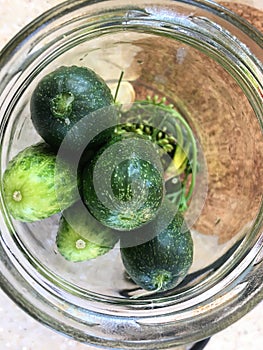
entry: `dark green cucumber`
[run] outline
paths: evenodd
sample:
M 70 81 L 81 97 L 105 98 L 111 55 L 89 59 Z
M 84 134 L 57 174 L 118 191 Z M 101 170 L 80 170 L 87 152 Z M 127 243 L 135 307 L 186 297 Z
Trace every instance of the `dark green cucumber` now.
M 73 171 L 67 163 L 58 159 L 55 152 L 45 143 L 41 143 L 29 147 L 17 154 L 9 163 L 3 177 L 3 188 L 6 206 L 13 217 L 18 220 L 28 222 L 44 219 L 63 210 L 73 204 L 76 200 L 78 196 L 78 181 Z
M 129 233 L 139 237 L 144 235 L 152 238 L 142 244 L 137 245 L 135 237 L 133 245 L 127 246 L 127 241 L 121 237 L 121 255 L 124 266 L 127 272 L 135 283 L 142 288 L 149 291 L 166 291 L 171 289 L 178 285 L 185 277 L 192 263 L 193 257 L 193 243 L 190 231 L 186 226 L 184 219 L 181 213 L 175 211 L 166 201 L 153 221 L 136 232 Z
M 159 99 L 158 95 L 153 97 L 147 97 L 145 100 L 137 101 L 127 110 L 120 109 L 120 123 L 115 132 L 119 134 L 127 132 L 137 133 L 146 137 L 154 143 L 159 152 L 164 169 L 164 178 L 167 183 L 166 190 L 168 197 L 172 203 L 178 203 L 180 212 L 186 212 L 195 186 L 197 167 L 197 147 L 193 132 L 189 124 L 173 105 L 167 104 L 165 98 Z M 176 186 L 169 185 L 176 183 Z
M 57 248 L 61 255 L 66 259 L 70 261 L 77 262 L 90 260 L 107 253 L 114 247 L 118 240 L 118 238 L 114 231 L 102 225 L 95 219 L 94 219 L 81 202 L 78 202 L 64 211 L 61 217 L 58 231 L 56 239 Z
M 83 177 L 83 200 L 94 217 L 106 226 L 119 230 L 130 230 L 141 226 L 154 218 L 162 202 L 164 195 L 164 185 L 162 167 L 159 157 L 151 142 L 135 135 L 124 137 L 123 135 L 113 139 L 97 153 L 94 159 L 84 168 Z
M 100 132 L 116 123 L 116 116 L 113 110 L 109 110 L 106 108 L 113 104 L 113 98 L 110 90 L 103 79 L 92 70 L 85 67 L 71 66 L 62 66 L 45 76 L 38 84 L 32 94 L 30 107 L 32 121 L 38 133 L 48 144 L 57 149 L 59 148 L 66 135 L 69 135 L 69 139 L 64 147 L 71 150 L 81 149 Z M 101 113 L 94 113 L 99 110 Z M 102 117 L 99 116 L 103 113 Z

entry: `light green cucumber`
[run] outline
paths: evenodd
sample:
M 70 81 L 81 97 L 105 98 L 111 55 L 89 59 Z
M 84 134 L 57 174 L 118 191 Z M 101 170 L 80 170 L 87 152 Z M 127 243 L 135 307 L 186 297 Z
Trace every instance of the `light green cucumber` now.
M 65 209 L 75 202 L 78 196 L 78 181 L 73 171 L 67 163 L 58 160 L 55 154 L 47 144 L 43 143 L 30 146 L 19 153 L 9 162 L 2 179 L 5 202 L 7 209 L 14 219 L 26 222 L 31 222 L 41 220 L 51 216 Z
M 108 253 L 115 245 L 118 241 L 118 237 L 114 231 L 102 225 L 95 219 L 91 215 L 86 208 L 81 202 L 78 202 L 64 211 L 61 217 L 58 231 L 56 239 L 57 248 L 61 255 L 66 259 L 70 261 L 77 262 L 86 261 Z

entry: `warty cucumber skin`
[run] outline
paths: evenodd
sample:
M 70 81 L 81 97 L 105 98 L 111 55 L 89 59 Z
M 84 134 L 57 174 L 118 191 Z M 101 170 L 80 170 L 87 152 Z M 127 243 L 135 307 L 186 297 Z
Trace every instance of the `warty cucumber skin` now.
M 59 226 L 56 239 L 56 243 L 59 251 L 64 258 L 70 261 L 77 262 L 89 260 L 105 254 L 113 248 L 119 239 L 118 235 L 114 231 L 98 222 L 88 211 L 82 201 L 78 201 L 64 211 L 63 212 L 59 222 Z M 77 245 L 79 241 L 84 244 Z
M 78 199 L 78 181 L 69 165 L 62 161 L 58 161 L 56 154 L 46 143 L 40 143 L 28 147 L 20 152 L 9 162 L 2 179 L 5 202 L 9 212 L 16 220 L 27 222 L 31 222 L 41 220 L 51 216 L 63 210 L 73 204 Z
M 114 229 L 122 231 L 129 230 L 139 227 L 150 221 L 155 217 L 164 197 L 164 186 L 163 175 L 159 167 L 155 165 L 154 160 L 151 153 L 152 163 L 144 158 L 149 146 L 155 157 L 158 157 L 155 152 L 152 145 L 147 142 L 143 150 L 144 156 L 140 155 L 140 150 L 134 150 L 133 146 L 137 147 L 139 142 L 137 137 L 130 140 L 129 145 L 130 149 L 129 158 L 118 163 L 119 155 L 126 151 L 119 146 L 117 154 L 111 151 L 111 146 L 118 141 L 113 140 L 100 150 L 92 161 L 84 168 L 83 175 L 83 197 L 86 205 L 93 216 L 103 224 Z M 108 152 L 101 162 L 101 156 L 106 149 Z M 98 173 L 94 172 L 99 161 L 100 169 Z M 140 137 L 140 142 L 144 142 Z M 110 176 L 106 175 L 110 172 Z
M 67 144 L 67 148 L 73 151 L 76 147 L 81 148 L 83 143 L 90 133 L 90 130 L 83 130 L 82 125 L 78 128 L 78 122 L 84 118 L 94 118 L 93 112 L 100 110 L 107 106 L 113 105 L 113 97 L 109 88 L 102 78 L 92 70 L 86 67 L 72 66 L 61 66 L 41 79 L 32 94 L 30 105 L 31 117 L 34 127 L 42 138 L 55 149 L 58 149 L 64 139 L 73 126 L 75 126 L 74 132 L 71 136 L 71 144 Z M 115 116 L 109 114 L 110 123 L 105 122 L 106 126 L 115 120 Z
M 175 212 L 172 220 L 168 219 L 171 212 L 167 205 L 164 205 L 154 220 L 133 234 L 138 235 L 143 234 L 154 237 L 143 244 L 136 245 L 136 238 L 133 246 L 126 246 L 126 241 L 121 239 L 121 249 L 120 247 L 122 261 L 126 271 L 137 285 L 146 290 L 151 291 L 165 291 L 175 288 L 185 277 L 192 264 L 193 258 L 193 242 L 190 230 L 186 228 L 183 216 L 180 212 Z M 166 221 L 167 225 L 162 226 Z
M 102 246 L 90 241 L 85 238 L 81 236 L 69 225 L 68 225 L 66 221 L 62 219 L 59 226 L 59 230 L 56 238 L 56 242 L 57 248 L 60 254 L 67 260 L 73 262 L 81 262 L 90 260 L 102 255 L 108 253 L 111 248 Z M 79 249 L 77 247 L 79 243 Z
M 109 252 L 115 245 L 119 239 L 114 231 L 102 225 L 95 219 L 91 215 L 80 202 L 77 202 L 63 212 L 60 221 L 56 239 L 56 243 L 59 253 L 67 260 L 74 262 L 80 262 L 94 259 Z

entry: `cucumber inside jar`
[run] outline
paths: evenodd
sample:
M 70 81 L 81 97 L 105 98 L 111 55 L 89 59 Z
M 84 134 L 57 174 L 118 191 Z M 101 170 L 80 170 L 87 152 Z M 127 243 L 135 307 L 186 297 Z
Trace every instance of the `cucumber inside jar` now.
M 158 154 L 150 141 L 142 137 L 128 133 L 113 137 L 111 141 L 104 146 L 95 156 L 93 160 L 84 168 L 83 175 L 83 195 L 84 201 L 89 210 L 95 218 L 103 224 L 117 230 L 131 230 L 139 227 L 152 220 L 156 215 L 162 203 L 165 193 L 162 166 Z
M 21 162 L 18 157 L 11 161 L 4 176 L 5 187 L 12 185 L 15 189 L 12 193 L 12 202 L 7 199 L 11 213 L 17 220 L 30 222 L 38 220 L 43 220 L 56 213 L 60 213 L 57 236 L 55 242 L 60 253 L 69 262 L 80 262 L 92 260 L 92 264 L 96 265 L 96 258 L 110 252 L 120 237 L 122 266 L 140 287 L 149 291 L 163 291 L 175 287 L 186 275 L 192 261 L 193 245 L 189 228 L 183 234 L 181 229 L 184 224 L 184 213 L 188 206 L 194 188 L 197 169 L 196 147 L 190 127 L 173 107 L 156 98 L 136 102 L 129 110 L 124 112 L 118 103 L 114 104 L 112 96 L 105 82 L 89 70 L 76 67 L 61 67 L 43 79 L 34 91 L 31 102 L 31 118 L 37 131 L 47 143 L 43 148 L 51 150 L 53 163 L 57 161 L 55 153 L 73 126 L 75 138 L 69 148 L 76 149 L 82 144 L 84 132 L 78 127 L 74 128 L 88 113 L 94 120 L 89 124 L 95 137 L 91 147 L 87 147 L 81 160 L 77 174 L 78 178 L 73 178 L 74 186 L 78 185 L 79 194 L 73 196 L 69 173 L 70 165 L 65 158 L 65 173 L 61 170 L 59 185 L 55 183 L 50 162 L 45 162 L 39 171 L 36 152 L 31 152 L 27 162 Z M 17 190 L 18 185 L 27 175 L 20 175 L 26 170 L 26 174 L 36 174 L 27 178 L 28 186 L 32 194 L 30 203 L 20 198 L 22 192 Z M 97 132 L 97 119 L 104 125 L 106 113 L 101 115 L 100 108 L 114 105 L 114 113 L 110 115 L 109 124 L 105 132 Z M 54 209 L 54 199 L 47 190 L 53 187 L 62 198 L 66 196 L 66 202 Z M 83 200 L 87 215 L 78 212 L 78 206 L 72 205 L 79 199 Z M 89 107 L 88 91 L 95 96 L 96 104 Z M 65 217 L 72 214 L 75 223 L 72 227 Z M 35 176 L 43 180 L 41 185 L 33 181 Z M 24 211 L 18 214 L 12 208 L 16 206 Z M 87 86 L 85 81 L 87 74 L 92 78 Z M 55 118 L 58 123 L 56 128 L 51 129 Z M 174 177 L 177 181 L 176 187 L 170 184 Z M 166 213 L 172 214 L 167 223 Z M 118 235 L 110 236 L 114 229 Z M 89 89 L 83 94 L 82 87 Z M 69 87 L 76 90 L 74 95 Z M 113 239 L 106 244 L 105 239 Z M 50 176 L 44 177 L 48 170 Z
M 58 158 L 56 154 L 49 145 L 43 143 L 39 143 L 28 147 L 20 152 L 9 162 L 2 179 L 5 202 L 8 210 L 14 219 L 25 222 L 32 222 L 45 219 L 60 212 L 74 203 L 78 197 L 78 178 L 76 178 L 73 170 L 70 165 L 63 160 Z
M 109 112 L 108 108 L 113 105 L 113 97 L 109 88 L 104 80 L 94 71 L 86 67 L 73 65 L 75 66 L 62 66 L 44 76 L 38 83 L 33 92 L 30 103 L 31 119 L 36 130 L 45 141 L 47 143 L 55 149 L 58 149 L 62 143 L 66 151 L 76 152 L 86 146 L 87 139 L 92 139 L 94 135 L 93 128 L 97 132 L 100 113 L 96 113 L 98 110 L 103 114 L 104 129 L 116 124 L 116 115 L 113 109 Z M 66 136 L 68 139 L 68 143 L 63 142 Z M 105 133 L 104 137 L 109 136 Z
M 115 232 L 109 228 L 101 224 L 95 219 L 93 218 L 91 214 L 86 211 L 80 201 L 75 203 L 75 204 L 63 211 L 59 223 L 58 231 L 56 237 L 56 243 L 59 253 L 67 260 L 74 262 L 88 261 L 89 260 L 94 259 L 109 252 L 116 244 L 119 238 Z
M 166 197 L 174 204 L 179 205 L 179 210 L 183 213 L 187 210 L 194 191 L 196 181 L 198 166 L 197 144 L 191 128 L 188 123 L 172 104 L 167 104 L 166 98 L 160 98 L 156 95 L 153 97 L 148 97 L 144 100 L 135 101 L 129 109 L 120 109 L 120 124 L 115 131 L 118 134 L 129 132 L 144 136 L 154 144 L 160 157 L 164 170 L 164 176 L 166 191 Z
M 182 214 L 174 208 L 168 200 L 166 200 L 154 220 L 146 225 L 143 229 L 136 230 L 138 232 L 133 232 L 134 236 L 153 236 L 149 240 L 141 244 L 137 244 L 136 239 L 133 240 L 133 245 L 127 246 L 127 240 L 121 237 L 121 255 L 123 263 L 127 272 L 133 281 L 142 288 L 155 293 L 169 290 L 177 286 L 186 276 L 193 260 L 193 242 L 190 231 L 187 227 Z M 137 296 L 145 295 L 149 295 L 147 294 L 140 294 Z

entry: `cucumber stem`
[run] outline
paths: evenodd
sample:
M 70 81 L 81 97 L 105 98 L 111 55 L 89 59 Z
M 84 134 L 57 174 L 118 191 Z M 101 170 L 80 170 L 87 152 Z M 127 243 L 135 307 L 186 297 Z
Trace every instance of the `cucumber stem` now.
M 20 191 L 18 190 L 14 191 L 14 192 L 12 197 L 14 201 L 19 202 L 22 200 L 22 195 Z
M 157 288 L 153 290 L 149 291 L 143 292 L 137 295 L 131 297 L 131 299 L 137 299 L 141 297 L 149 296 L 157 293 L 163 289 L 164 282 L 168 279 L 169 281 L 170 277 L 170 274 L 165 271 L 162 271 L 157 275 L 155 280 L 157 285 Z
M 84 249 L 86 246 L 86 242 L 84 240 L 80 239 L 77 240 L 75 245 L 77 249 Z
M 61 119 L 63 119 L 67 122 L 68 121 L 67 117 L 71 114 L 72 110 L 72 104 L 74 100 L 74 98 L 73 94 L 68 92 L 69 93 L 65 92 L 55 96 L 51 101 L 51 105 L 50 108 L 52 113 L 54 117 Z

